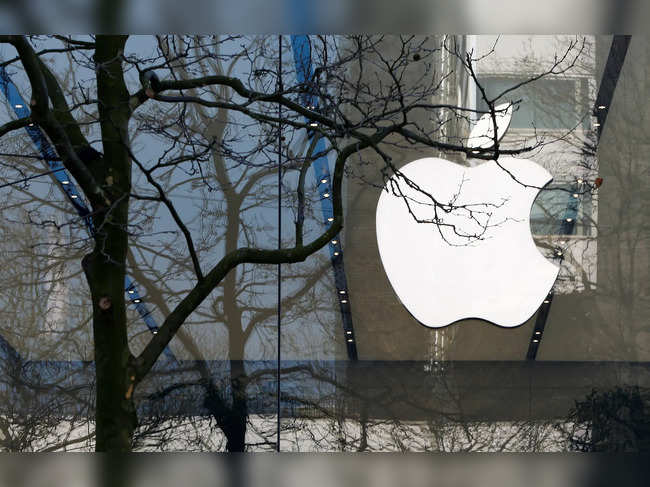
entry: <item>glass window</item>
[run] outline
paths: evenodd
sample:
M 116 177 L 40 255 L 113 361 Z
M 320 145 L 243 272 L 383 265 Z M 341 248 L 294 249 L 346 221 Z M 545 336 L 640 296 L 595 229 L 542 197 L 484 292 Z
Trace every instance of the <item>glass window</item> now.
M 587 124 L 587 117 L 583 117 L 584 112 L 581 108 L 582 90 L 577 79 L 569 79 L 545 78 L 521 86 L 504 94 L 496 103 L 513 102 L 518 104 L 513 115 L 510 127 L 514 129 L 532 129 L 569 130 L 579 126 L 584 118 Z M 480 82 L 488 98 L 492 99 L 509 89 L 528 79 L 520 77 L 484 77 Z M 488 106 L 478 86 L 476 90 L 477 109 L 487 112 Z
M 593 221 L 591 197 L 590 193 L 583 193 L 577 186 L 575 182 L 553 182 L 540 192 L 533 205 L 530 216 L 532 233 L 536 235 L 559 235 L 563 234 L 585 236 L 592 236 Z

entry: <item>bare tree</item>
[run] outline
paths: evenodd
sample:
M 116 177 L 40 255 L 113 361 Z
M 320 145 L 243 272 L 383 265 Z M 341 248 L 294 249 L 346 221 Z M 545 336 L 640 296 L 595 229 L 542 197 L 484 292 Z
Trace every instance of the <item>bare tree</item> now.
M 488 160 L 503 154 L 522 154 L 535 148 L 535 144 L 503 149 L 495 138 L 494 146 L 476 151 L 457 140 L 441 140 L 440 135 L 450 120 L 467 121 L 470 114 L 483 114 L 480 110 L 434 101 L 449 73 L 439 73 L 433 60 L 445 48 L 434 39 L 415 37 L 353 36 L 346 38 L 317 36 L 312 39 L 310 61 L 315 68 L 297 67 L 303 76 L 290 69 L 288 44 L 277 36 L 242 40 L 236 37 L 158 37 L 152 54 L 127 49 L 128 36 L 95 36 L 84 40 L 55 36 L 46 42 L 61 44 L 57 50 L 40 48 L 43 38 L 4 35 L 0 41 L 13 47 L 16 55 L 4 65 L 24 72 L 31 114 L 0 126 L 2 137 L 35 123 L 51 141 L 64 165 L 79 185 L 89 205 L 93 228 L 91 248 L 81 261 L 91 295 L 96 386 L 96 447 L 98 451 L 130 451 L 138 422 L 133 394 L 175 336 L 183 340 L 180 327 L 205 306 L 216 287 L 223 286 L 223 296 L 215 309 L 228 325 L 230 358 L 242 356 L 247 333 L 269 313 L 262 309 L 245 324 L 241 318 L 245 311 L 236 302 L 237 268 L 302 262 L 335 239 L 343 227 L 342 183 L 347 170 L 364 165 L 364 154 L 371 153 L 381 161 L 384 180 L 394 177 L 413 188 L 418 186 L 403 176 L 390 153 L 412 147 L 450 152 Z M 131 254 L 136 257 L 138 245 L 148 254 L 191 262 L 173 280 L 157 285 L 162 295 L 159 301 L 163 320 L 157 332 L 138 345 L 130 340 L 124 284 Z M 251 240 L 238 220 L 249 197 L 263 204 L 272 197 L 263 191 L 254 192 L 256 181 L 277 174 L 279 156 L 284 171 L 296 174 L 292 199 L 283 198 L 295 214 L 292 242 Z M 199 244 L 197 221 L 187 219 L 172 194 L 182 175 L 198 176 L 206 188 L 217 183 L 228 204 L 227 218 L 211 219 L 207 237 L 217 237 L 222 252 Z M 241 385 L 250 379 L 236 360 L 231 360 L 231 404 L 219 421 L 234 451 L 243 449 L 242 426 L 247 411 Z M 306 176 L 316 158 L 334 158 L 334 167 L 327 191 L 312 195 Z M 175 225 L 180 241 L 161 249 L 152 243 L 160 208 L 166 210 L 165 218 Z M 473 210 L 439 200 L 423 191 L 434 215 L 425 222 L 443 226 L 438 214 L 459 212 L 476 219 Z M 325 228 L 308 224 L 309 213 L 319 198 L 331 198 L 333 214 Z M 557 62 L 537 78 L 571 66 L 581 47 L 574 42 Z M 57 63 L 66 63 L 80 73 L 78 83 L 71 89 L 57 76 Z M 133 142 L 138 130 L 149 135 L 144 148 Z M 295 140 L 309 141 L 306 151 L 294 152 Z M 473 57 L 462 53 L 463 66 L 471 72 Z M 494 122 L 496 99 L 486 98 Z M 318 150 L 317 139 L 328 141 L 325 149 Z M 53 63 L 44 56 L 59 55 Z M 481 238 L 481 232 L 464 237 Z

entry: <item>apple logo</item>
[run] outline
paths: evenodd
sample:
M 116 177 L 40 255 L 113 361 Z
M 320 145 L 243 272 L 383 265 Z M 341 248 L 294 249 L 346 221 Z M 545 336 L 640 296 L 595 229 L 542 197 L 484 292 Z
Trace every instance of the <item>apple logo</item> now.
M 515 327 L 527 321 L 539 307 L 555 282 L 559 268 L 547 260 L 536 247 L 530 231 L 530 209 L 540 189 L 552 180 L 550 173 L 531 160 L 502 156 L 497 161 L 491 160 L 474 167 L 465 167 L 440 158 L 424 158 L 408 163 L 387 181 L 378 202 L 376 214 L 376 229 L 380 257 L 387 276 L 400 301 L 419 322 L 428 327 L 443 327 L 463 319 L 478 318 L 503 327 Z M 475 125 L 466 144 L 470 147 L 485 149 L 494 144 L 493 120 L 487 113 Z M 512 108 L 507 104 L 497 107 L 497 139 L 502 138 L 510 122 Z

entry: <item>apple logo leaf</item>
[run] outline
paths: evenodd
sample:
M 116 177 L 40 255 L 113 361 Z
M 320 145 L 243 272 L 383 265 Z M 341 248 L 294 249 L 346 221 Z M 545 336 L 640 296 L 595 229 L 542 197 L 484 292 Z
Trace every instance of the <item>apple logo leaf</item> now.
M 486 113 L 482 115 L 471 130 L 467 143 L 467 147 L 477 150 L 482 149 L 491 149 L 494 145 L 494 126 L 496 121 L 497 131 L 497 141 L 501 140 L 505 134 L 511 122 L 513 110 L 513 103 L 506 103 L 495 106 L 495 118 L 493 121 L 491 113 Z

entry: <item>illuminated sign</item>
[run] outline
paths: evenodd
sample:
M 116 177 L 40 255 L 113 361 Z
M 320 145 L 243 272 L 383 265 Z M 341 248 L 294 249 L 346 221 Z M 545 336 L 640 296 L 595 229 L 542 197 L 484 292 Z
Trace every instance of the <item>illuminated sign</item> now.
M 534 313 L 552 288 L 559 270 L 538 251 L 530 231 L 530 210 L 539 190 L 553 179 L 547 170 L 530 160 L 502 156 L 496 161 L 488 161 L 475 167 L 465 167 L 440 158 L 424 158 L 409 163 L 388 181 L 379 199 L 376 215 L 376 232 L 381 260 L 391 285 L 402 303 L 417 320 L 428 327 L 442 327 L 463 319 L 474 318 L 482 319 L 503 327 L 515 327 L 527 321 Z M 480 140 L 477 131 L 473 131 L 469 139 Z M 480 142 L 470 147 L 491 147 Z M 498 139 L 503 136 L 498 126 Z

